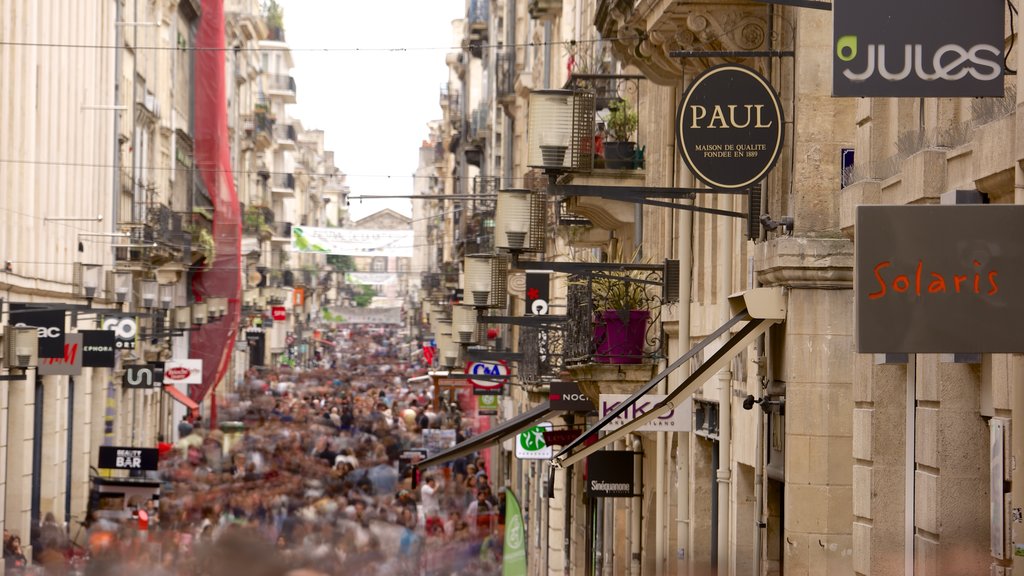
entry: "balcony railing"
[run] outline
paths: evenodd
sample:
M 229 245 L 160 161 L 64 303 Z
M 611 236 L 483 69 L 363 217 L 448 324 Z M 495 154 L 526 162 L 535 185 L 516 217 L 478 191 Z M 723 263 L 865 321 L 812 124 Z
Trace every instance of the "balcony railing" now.
M 292 222 L 276 222 L 271 226 L 274 230 L 274 236 L 277 238 L 286 238 L 290 240 L 291 236 Z
M 297 139 L 297 132 L 293 124 L 278 124 L 273 127 L 274 138 L 279 141 L 283 140 L 293 142 Z
M 274 173 L 271 178 L 272 188 L 277 189 L 281 189 L 294 190 L 295 178 L 293 174 L 289 173 Z
M 266 89 L 270 90 L 295 93 L 296 91 L 296 84 L 294 79 L 292 76 L 284 75 L 270 75 L 267 79 Z
M 509 49 L 497 55 L 496 66 L 496 94 L 497 98 L 500 103 L 506 103 L 514 99 L 515 93 L 516 72 L 515 69 L 515 52 Z
M 659 309 L 665 298 L 659 289 L 651 286 L 662 282 L 663 272 L 632 273 L 593 278 L 571 277 L 567 287 L 565 336 L 564 343 L 564 360 L 567 365 L 592 363 L 631 364 L 653 359 L 661 349 L 660 337 L 657 330 Z M 628 310 L 609 309 L 608 302 L 627 292 L 634 295 L 635 304 Z M 634 349 L 627 343 L 619 340 L 619 329 L 624 326 L 625 333 L 633 330 L 642 340 L 638 349 Z M 634 310 L 647 312 L 648 316 L 633 314 Z

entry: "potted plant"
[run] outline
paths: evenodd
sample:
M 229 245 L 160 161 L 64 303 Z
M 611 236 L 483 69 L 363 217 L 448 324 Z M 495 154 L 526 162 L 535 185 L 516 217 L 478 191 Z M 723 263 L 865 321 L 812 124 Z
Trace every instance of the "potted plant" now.
M 636 364 L 642 361 L 647 326 L 650 315 L 648 295 L 644 284 L 638 281 L 642 272 L 625 271 L 621 272 L 610 272 L 591 280 L 592 299 L 595 311 L 594 326 L 595 362 L 619 364 Z
M 636 143 L 634 139 L 638 128 L 639 120 L 638 113 L 628 100 L 620 100 L 612 103 L 609 114 L 605 120 L 609 141 L 604 143 L 606 167 L 610 169 L 631 169 L 635 168 Z

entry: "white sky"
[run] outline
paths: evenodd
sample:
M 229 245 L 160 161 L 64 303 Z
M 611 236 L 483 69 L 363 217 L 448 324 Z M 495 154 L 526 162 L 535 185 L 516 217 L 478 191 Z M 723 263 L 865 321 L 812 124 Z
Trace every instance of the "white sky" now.
M 289 115 L 301 121 L 305 129 L 324 129 L 327 149 L 335 151 L 335 162 L 347 176 L 352 195 L 413 194 L 413 174 L 417 167 L 419 146 L 429 135 L 427 123 L 440 117 L 439 91 L 448 74 L 445 57 L 453 43 L 451 21 L 465 15 L 465 0 L 392 0 L 385 2 L 350 0 L 278 0 L 284 9 L 285 36 L 293 52 L 295 67 L 292 71 L 297 83 L 297 104 L 289 106 Z M 386 207 L 410 215 L 412 206 L 408 200 L 351 201 L 350 215 L 354 221 Z M 410 48 L 406 51 L 305 51 L 310 48 L 389 48 Z

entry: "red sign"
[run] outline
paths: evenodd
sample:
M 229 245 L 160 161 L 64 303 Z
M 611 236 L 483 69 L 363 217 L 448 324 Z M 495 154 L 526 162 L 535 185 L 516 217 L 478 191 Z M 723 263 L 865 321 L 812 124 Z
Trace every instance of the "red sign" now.
M 172 380 L 185 380 L 191 375 L 191 371 L 187 368 L 182 366 L 179 366 L 168 369 L 165 373 L 165 377 Z
M 473 387 L 475 395 L 501 395 L 510 371 L 508 363 L 504 361 L 493 362 L 488 360 L 478 362 L 467 362 L 465 372 L 469 376 L 467 380 Z M 478 375 L 482 378 L 473 378 L 472 375 Z
M 547 430 L 543 432 L 545 444 L 549 446 L 564 446 L 573 441 L 581 435 L 583 431 L 582 429 L 563 429 L 559 430 Z M 593 444 L 596 440 L 596 436 L 592 436 L 585 441 L 585 445 Z
M 271 308 L 272 318 L 275 321 L 286 321 L 286 310 L 284 306 L 274 306 Z

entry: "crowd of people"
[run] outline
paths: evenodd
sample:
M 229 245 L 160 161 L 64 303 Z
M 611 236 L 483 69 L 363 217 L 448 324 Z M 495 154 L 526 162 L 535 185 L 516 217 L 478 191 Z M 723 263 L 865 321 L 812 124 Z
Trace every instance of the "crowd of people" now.
M 243 426 L 209 429 L 199 417 L 180 423 L 175 441 L 160 444 L 160 499 L 143 504 L 127 522 L 92 518 L 85 536 L 62 541 L 66 558 L 89 554 L 79 573 L 103 576 L 143 572 L 160 576 L 198 575 L 314 576 L 494 574 L 500 571 L 505 497 L 489 477 L 487 459 L 478 457 L 458 459 L 449 466 L 418 470 L 407 456 L 422 454 L 424 428 L 454 429 L 460 441 L 469 422 L 453 405 L 435 410 L 431 382 L 412 378 L 426 373 L 423 363 L 412 358 L 394 330 L 365 327 L 336 333 L 333 353 L 325 354 L 317 368 L 252 370 L 240 390 L 220 412 L 220 419 L 242 422 Z M 5 533 L 4 554 L 8 575 L 34 569 L 19 551 L 19 537 Z M 74 573 L 75 562 L 54 563 L 47 573 Z

